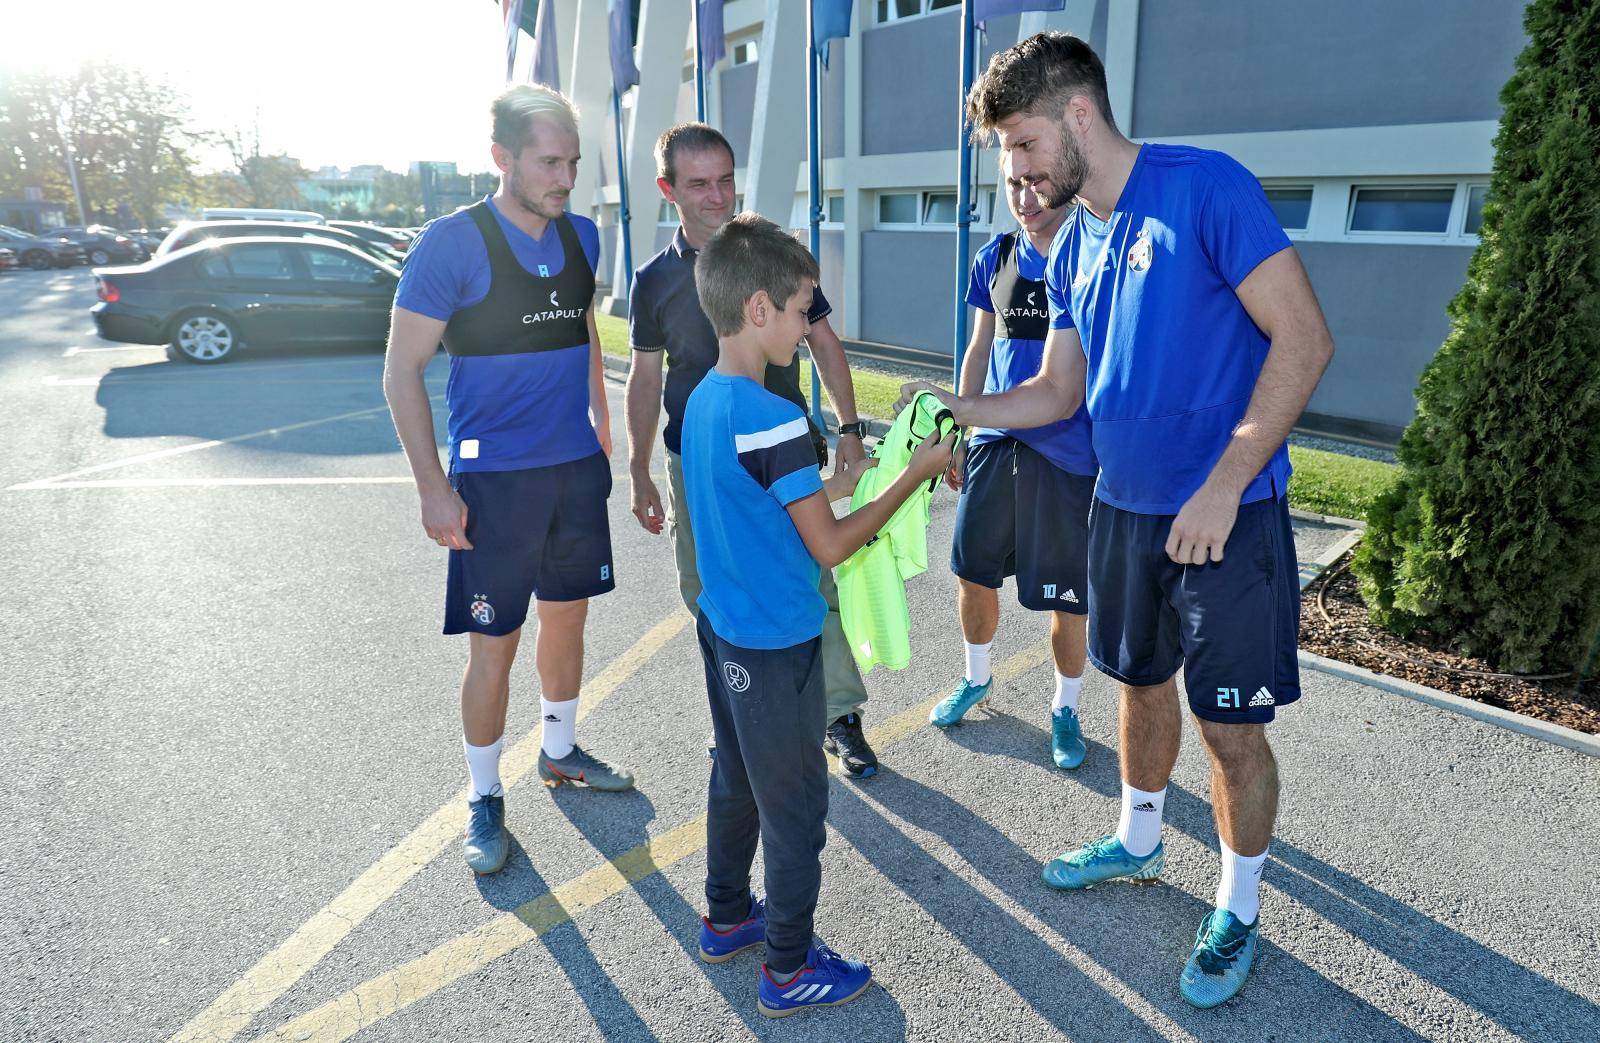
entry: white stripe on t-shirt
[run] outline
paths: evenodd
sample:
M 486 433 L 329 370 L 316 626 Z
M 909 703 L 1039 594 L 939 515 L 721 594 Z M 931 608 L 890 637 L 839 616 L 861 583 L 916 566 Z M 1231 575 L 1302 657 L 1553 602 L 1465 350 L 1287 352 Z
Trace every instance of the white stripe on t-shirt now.
M 780 425 L 760 432 L 735 435 L 736 452 L 740 454 L 774 446 L 794 438 L 808 435 L 807 421 L 802 416 Z

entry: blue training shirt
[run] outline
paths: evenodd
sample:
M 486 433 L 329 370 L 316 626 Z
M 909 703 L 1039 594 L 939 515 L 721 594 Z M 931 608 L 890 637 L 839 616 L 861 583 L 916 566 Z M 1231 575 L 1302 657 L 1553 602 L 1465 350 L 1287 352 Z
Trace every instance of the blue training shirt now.
M 1082 404 L 1074 415 L 1064 420 L 1031 429 L 1009 429 L 973 428 L 968 442 L 975 445 L 1011 436 L 1030 446 L 1057 467 L 1076 475 L 1092 476 L 1098 473 L 1087 406 Z M 1027 235 L 1019 231 L 995 236 L 978 252 L 971 273 L 965 302 L 972 307 L 993 314 L 997 311 L 992 293 L 1003 240 L 1012 236 L 1018 274 L 1027 283 L 1040 283 L 1038 303 L 1046 310 L 1044 282 L 1047 259 L 1034 248 Z M 1043 339 L 1003 337 L 997 333 L 992 342 L 983 394 L 1006 392 L 1039 373 L 1045 343 Z
M 1046 275 L 1053 329 L 1078 329 L 1087 359 L 1086 396 L 1101 473 L 1095 494 L 1106 503 L 1137 513 L 1174 515 L 1207 479 L 1243 416 L 1269 348 L 1268 338 L 1253 322 L 1234 291 L 1263 260 L 1291 246 L 1255 177 L 1224 153 L 1185 146 L 1145 144 L 1114 210 L 1104 222 L 1080 205 L 1068 216 L 1052 244 Z M 1286 446 L 1281 445 L 1241 498 L 1242 503 L 1284 495 L 1290 470 Z
M 688 399 L 682 426 L 682 460 L 699 574 L 703 587 L 697 603 L 718 636 L 733 645 L 754 649 L 787 648 L 819 637 L 828 607 L 819 591 L 820 567 L 810 554 L 785 507 L 823 488 L 805 416 L 797 406 L 745 377 L 725 375 L 714 368 L 708 371 Z
M 552 351 L 450 357 L 447 393 L 450 471 L 503 471 L 548 466 L 583 458 L 600 450 L 588 418 L 590 350 L 586 343 Z M 489 254 L 482 235 L 464 208 L 430 223 L 408 252 L 394 301 L 398 306 L 442 321 L 487 297 L 491 283 Z M 530 274 L 557 276 L 566 265 L 556 222 L 551 221 L 537 240 L 507 220 L 491 201 L 489 205 L 517 260 Z M 599 234 L 590 219 L 567 214 L 592 270 L 599 264 Z M 462 442 L 478 450 L 479 455 L 462 458 Z

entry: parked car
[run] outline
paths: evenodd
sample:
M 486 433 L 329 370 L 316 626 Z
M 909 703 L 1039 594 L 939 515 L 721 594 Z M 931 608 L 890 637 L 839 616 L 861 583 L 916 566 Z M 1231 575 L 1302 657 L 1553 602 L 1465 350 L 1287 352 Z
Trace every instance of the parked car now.
M 209 239 L 249 237 L 315 238 L 351 247 L 385 263 L 399 265 L 405 256 L 384 246 L 372 243 L 346 230 L 329 226 L 281 222 L 241 221 L 207 221 L 203 222 L 185 222 L 176 227 L 156 250 L 157 257 Z
M 78 243 L 84 248 L 87 263 L 102 266 L 115 263 L 135 263 L 148 259 L 149 253 L 142 245 L 118 230 L 104 225 L 68 226 L 51 230 L 48 235 Z
M 168 345 L 169 359 L 213 364 L 233 358 L 241 351 L 264 345 L 347 344 L 382 345 L 387 339 L 390 308 L 399 278 L 399 269 L 352 248 L 322 240 L 253 237 L 219 239 L 163 255 L 137 267 L 95 269 L 99 302 L 90 309 L 100 336 L 110 341 Z
M 53 267 L 63 268 L 84 263 L 86 252 L 80 244 L 63 239 L 47 236 L 34 236 L 10 226 L 0 225 L 0 244 L 14 251 L 22 264 L 39 271 Z
M 341 221 L 328 221 L 329 227 L 342 229 L 360 237 L 366 241 L 387 247 L 402 255 L 409 249 L 413 236 L 398 229 L 385 227 L 363 222 Z
M 141 228 L 128 230 L 124 233 L 144 247 L 149 255 L 153 256 L 160 244 L 172 230 L 171 226 L 156 228 Z
M 0 247 L 0 271 L 8 270 L 17 267 L 20 263 L 15 252 L 9 248 Z

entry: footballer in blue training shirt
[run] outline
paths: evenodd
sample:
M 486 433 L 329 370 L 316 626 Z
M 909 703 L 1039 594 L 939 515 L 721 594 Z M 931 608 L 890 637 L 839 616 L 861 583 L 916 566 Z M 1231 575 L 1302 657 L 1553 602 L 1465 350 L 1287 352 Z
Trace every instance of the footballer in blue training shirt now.
M 611 489 L 609 415 L 602 380 L 599 341 L 592 313 L 599 236 L 591 220 L 565 212 L 580 154 L 576 115 L 566 97 L 543 86 L 521 85 L 505 90 L 493 103 L 492 158 L 502 173 L 501 188 L 492 196 L 429 224 L 410 252 L 396 294 L 384 378 L 385 393 L 418 488 L 422 525 L 428 537 L 449 551 L 444 633 L 469 633 L 469 659 L 461 690 L 465 750 L 471 785 L 463 856 L 477 873 L 498 872 L 509 853 L 499 772 L 511 669 L 531 598 L 538 604 L 536 667 L 540 679 L 543 727 L 538 772 L 549 786 L 576 781 L 606 791 L 632 788 L 632 775 L 589 754 L 574 742 L 588 598 L 614 589 L 606 499 Z M 440 467 L 424 372 L 442 341 L 448 354 L 448 474 Z
M 967 98 L 968 117 L 978 134 L 995 134 L 1013 169 L 1051 207 L 1078 201 L 1052 242 L 1046 274 L 1052 321 L 1040 374 L 1002 395 L 946 397 L 961 424 L 1025 429 L 1069 416 L 1086 400 L 1101 470 L 1090 520 L 1089 657 L 1101 671 L 1121 681 L 1122 813 L 1118 831 L 1049 862 L 1044 882 L 1069 891 L 1118 877 L 1153 880 L 1164 865 L 1159 822 L 1182 731 L 1175 674 L 1183 668 L 1189 704 L 1212 765 L 1212 796 L 1223 856 L 1215 909 L 1205 917 L 1178 985 L 1185 1000 L 1202 1009 L 1222 1003 L 1243 987 L 1256 953 L 1260 879 L 1278 802 L 1278 771 L 1264 731 L 1276 708 L 1297 700 L 1298 581 L 1286 499 L 1288 436 L 1332 356 L 1333 344 L 1308 277 L 1253 176 L 1235 160 L 1213 150 L 1131 142 L 1115 127 L 1100 59 L 1085 42 L 1062 32 L 1036 34 L 994 57 Z
M 973 428 L 947 474 L 947 482 L 960 492 L 950 566 L 958 578 L 958 606 L 965 644 L 966 672 L 954 692 L 931 709 L 930 722 L 941 728 L 958 723 L 970 708 L 987 699 L 992 687 L 990 653 L 999 618 L 998 590 L 1007 576 L 1016 575 L 1018 601 L 1026 608 L 1048 612 L 1056 679 L 1050 719 L 1053 763 L 1066 771 L 1080 767 L 1086 753 L 1077 713 L 1084 669 L 1088 596 L 1087 520 L 1098 470 L 1086 408 L 1080 407 L 1072 417 L 1029 430 Z M 961 371 L 961 394 L 1000 394 L 1038 373 L 1050 318 L 1044 272 L 1049 246 L 1069 210 L 1045 206 L 1031 183 L 1013 175 L 1008 155 L 1000 161 L 1008 206 L 1020 228 L 996 236 L 981 249 L 972 269 L 966 300 L 978 313 Z

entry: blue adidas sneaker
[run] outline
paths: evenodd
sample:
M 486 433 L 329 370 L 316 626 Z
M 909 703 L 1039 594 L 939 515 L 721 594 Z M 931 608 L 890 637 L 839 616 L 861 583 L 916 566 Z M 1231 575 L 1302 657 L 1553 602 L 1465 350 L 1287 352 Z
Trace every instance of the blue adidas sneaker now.
M 1184 1000 L 1197 1008 L 1206 1009 L 1216 1007 L 1236 995 L 1243 987 L 1250 972 L 1257 949 L 1257 928 L 1260 920 L 1246 926 L 1232 912 L 1218 908 L 1210 912 L 1199 927 L 1194 949 L 1180 977 L 1179 990 Z
M 818 941 L 808 952 L 805 966 L 788 982 L 780 984 L 774 981 L 764 964 L 760 972 L 757 1009 L 759 1013 L 768 1018 L 783 1018 L 810 1007 L 844 1004 L 860 996 L 871 985 L 871 969 L 861 962 L 842 958 Z
M 1085 889 L 1112 879 L 1125 877 L 1136 883 L 1148 883 L 1156 880 L 1164 866 L 1164 845 L 1160 843 L 1145 857 L 1132 856 L 1114 835 L 1108 835 L 1074 851 L 1067 852 L 1047 863 L 1042 872 L 1043 881 L 1051 887 L 1064 890 Z
M 960 722 L 966 713 L 974 706 L 988 699 L 994 679 L 981 685 L 975 685 L 964 677 L 954 692 L 936 705 L 929 714 L 929 722 L 937 727 L 947 728 Z
M 725 932 L 715 931 L 708 918 L 702 918 L 699 945 L 701 959 L 708 963 L 722 963 L 744 951 L 764 944 L 766 927 L 764 902 L 752 896 L 748 914 L 745 919 Z
M 1066 770 L 1073 770 L 1081 765 L 1086 755 L 1086 747 L 1082 738 L 1080 724 L 1075 711 L 1064 707 L 1052 713 L 1052 726 L 1051 731 L 1053 760 L 1057 767 Z

